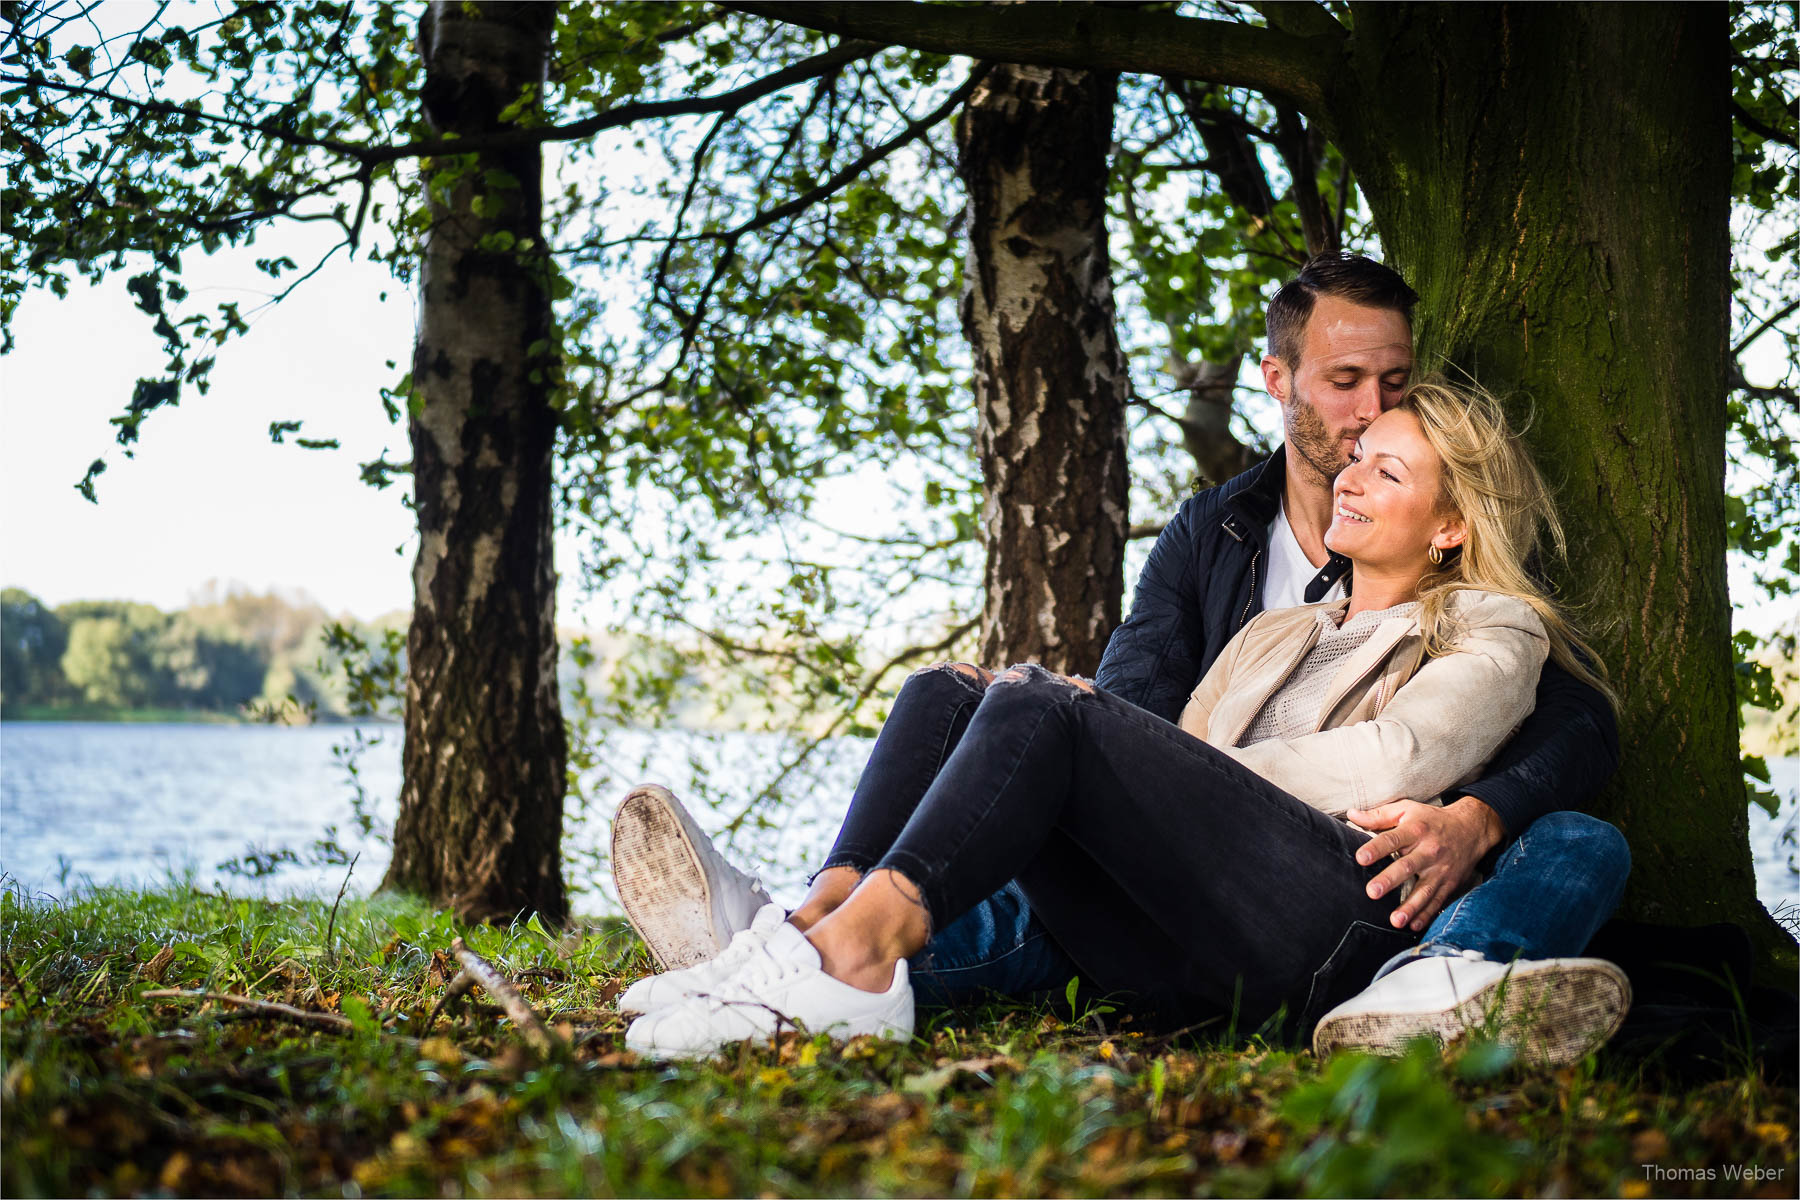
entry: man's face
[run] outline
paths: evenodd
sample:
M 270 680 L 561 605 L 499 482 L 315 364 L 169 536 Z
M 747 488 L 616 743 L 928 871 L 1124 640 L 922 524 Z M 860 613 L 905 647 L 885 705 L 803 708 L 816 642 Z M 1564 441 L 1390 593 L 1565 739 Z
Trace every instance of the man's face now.
M 1282 405 L 1287 442 L 1321 482 L 1328 482 L 1344 467 L 1357 440 L 1375 418 L 1399 401 L 1412 367 L 1411 327 L 1398 311 L 1358 305 L 1334 296 L 1319 296 L 1305 328 L 1299 365 L 1293 369 L 1273 356 L 1261 361 L 1267 391 Z

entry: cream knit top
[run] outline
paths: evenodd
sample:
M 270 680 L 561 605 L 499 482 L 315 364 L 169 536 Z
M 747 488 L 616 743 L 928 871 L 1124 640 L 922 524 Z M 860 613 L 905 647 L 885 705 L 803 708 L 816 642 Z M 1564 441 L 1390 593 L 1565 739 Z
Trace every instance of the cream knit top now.
M 1315 644 L 1255 717 L 1237 745 L 1249 746 L 1265 740 L 1297 738 L 1317 731 L 1329 687 L 1340 665 L 1366 643 L 1380 624 L 1392 618 L 1411 616 L 1420 606 L 1416 600 L 1382 610 L 1365 610 L 1338 625 L 1335 606 L 1325 606 L 1315 616 L 1320 627 Z

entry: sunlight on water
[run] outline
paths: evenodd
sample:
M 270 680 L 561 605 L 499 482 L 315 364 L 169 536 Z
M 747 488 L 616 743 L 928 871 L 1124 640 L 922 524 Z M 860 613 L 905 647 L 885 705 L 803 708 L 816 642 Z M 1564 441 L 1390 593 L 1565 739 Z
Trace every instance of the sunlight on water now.
M 239 893 L 335 892 L 346 876 L 343 865 L 289 865 L 263 878 L 247 878 L 220 867 L 251 852 L 307 851 L 332 825 L 346 850 L 361 854 L 350 883 L 352 892 L 368 892 L 378 883 L 389 859 L 382 833 L 390 827 L 398 801 L 400 729 L 396 726 L 361 726 L 367 748 L 355 757 L 377 836 L 362 836 L 352 816 L 352 789 L 342 750 L 353 745 L 356 732 L 342 726 L 301 729 L 194 725 L 130 725 L 9 722 L 0 727 L 0 869 L 28 890 L 61 897 L 82 884 L 154 883 L 191 869 L 198 883 Z M 611 809 L 630 783 L 649 778 L 689 795 L 697 773 L 714 783 L 767 780 L 781 745 L 770 735 L 738 734 L 711 737 L 675 732 L 619 731 L 608 737 L 602 765 L 585 778 L 593 810 L 571 808 L 564 848 L 576 911 L 598 915 L 618 911 L 604 862 Z M 844 738 L 826 747 L 817 780 L 784 794 L 784 802 L 761 809 L 763 824 L 740 832 L 729 846 L 734 859 L 757 866 L 777 899 L 797 903 L 812 865 L 824 858 L 871 742 Z M 1800 810 L 1800 758 L 1770 762 L 1783 807 L 1778 819 L 1752 807 L 1749 820 L 1760 895 L 1770 907 L 1800 902 L 1795 813 Z M 719 830 L 734 812 L 695 812 L 707 830 Z

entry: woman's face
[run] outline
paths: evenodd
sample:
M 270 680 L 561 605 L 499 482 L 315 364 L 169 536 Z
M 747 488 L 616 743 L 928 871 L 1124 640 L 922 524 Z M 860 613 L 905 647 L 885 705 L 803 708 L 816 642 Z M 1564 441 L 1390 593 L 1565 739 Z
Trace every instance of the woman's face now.
M 1429 568 L 1428 550 L 1433 544 L 1446 551 L 1462 542 L 1465 528 L 1457 514 L 1439 507 L 1440 463 L 1412 413 L 1396 410 L 1383 413 L 1362 433 L 1347 465 L 1335 480 L 1333 518 L 1324 540 L 1329 548 L 1352 559 L 1359 568 L 1388 574 L 1425 573 Z

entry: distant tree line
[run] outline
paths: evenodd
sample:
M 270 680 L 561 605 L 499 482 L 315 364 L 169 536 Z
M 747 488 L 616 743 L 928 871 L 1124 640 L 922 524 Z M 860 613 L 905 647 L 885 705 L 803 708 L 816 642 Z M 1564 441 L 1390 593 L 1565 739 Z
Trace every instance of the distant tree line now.
M 261 716 L 292 721 L 344 716 L 349 708 L 343 673 L 333 661 L 351 630 L 306 599 L 211 588 L 192 605 L 175 613 L 128 601 L 77 601 L 51 608 L 22 588 L 0 591 L 0 714 L 8 718 L 69 716 L 151 709 Z

